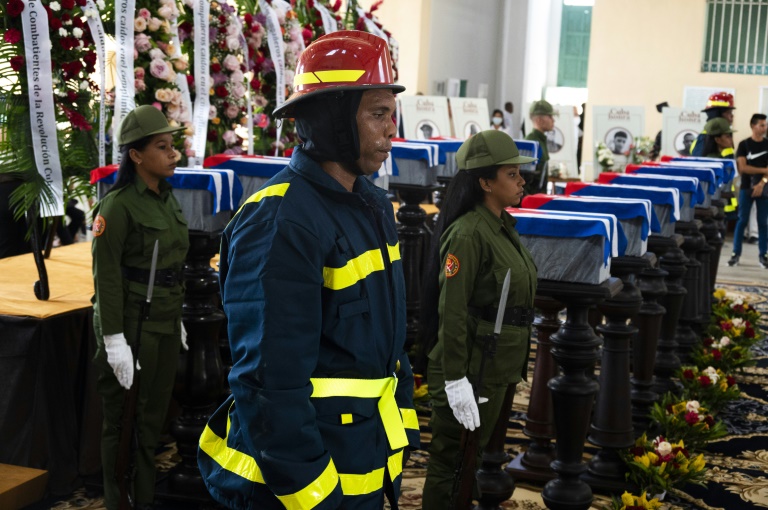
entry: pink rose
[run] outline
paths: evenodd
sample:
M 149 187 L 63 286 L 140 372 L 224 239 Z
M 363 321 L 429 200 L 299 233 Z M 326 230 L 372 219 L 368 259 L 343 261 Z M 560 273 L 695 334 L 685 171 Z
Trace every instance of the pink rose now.
M 240 99 L 244 97 L 246 92 L 245 87 L 242 82 L 238 82 L 238 83 L 233 84 L 231 88 L 232 94 L 235 99 Z
M 211 120 L 217 117 L 217 111 L 215 106 L 211 105 L 209 107 L 209 112 L 208 119 Z
M 162 107 L 161 103 L 157 102 L 153 102 L 152 105 L 152 106 L 161 111 L 162 111 Z
M 233 71 L 229 78 L 231 82 L 235 83 L 239 83 L 244 81 L 244 74 L 239 69 L 234 71 Z
M 237 140 L 237 136 L 234 131 L 230 130 L 228 130 L 223 133 L 222 138 L 224 142 L 228 145 L 231 145 L 235 144 Z
M 227 55 L 223 61 L 223 65 L 226 69 L 230 71 L 234 71 L 240 68 L 240 63 L 238 59 L 233 55 Z
M 145 72 L 144 68 L 140 67 L 136 67 L 135 69 L 134 67 L 134 77 L 137 79 L 143 80 L 145 77 Z
M 146 34 L 141 33 L 135 35 L 134 45 L 136 50 L 142 53 L 149 51 L 152 47 L 151 41 Z
M 143 79 L 135 79 L 134 82 L 135 91 L 138 92 L 142 92 L 146 90 L 146 85 Z
M 167 76 L 170 70 L 168 64 L 164 60 L 158 59 L 153 59 L 150 63 L 149 69 L 151 74 L 155 77 L 159 79 L 166 79 Z
M 139 16 L 147 20 L 151 17 L 151 14 L 149 10 L 145 8 L 141 8 L 139 11 Z
M 237 117 L 239 115 L 240 109 L 238 106 L 230 104 L 225 110 L 225 114 L 228 118 L 233 119 Z
M 153 32 L 158 30 L 161 27 L 162 23 L 160 19 L 156 18 L 153 17 L 148 20 L 148 29 Z

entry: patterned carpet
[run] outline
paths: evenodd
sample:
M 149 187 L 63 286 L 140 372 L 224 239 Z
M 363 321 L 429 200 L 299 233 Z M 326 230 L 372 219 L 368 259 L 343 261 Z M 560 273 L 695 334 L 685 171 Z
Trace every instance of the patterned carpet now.
M 757 345 L 756 356 L 757 366 L 748 368 L 736 376 L 742 394 L 740 399 L 730 404 L 719 416 L 728 428 L 729 435 L 711 443 L 705 456 L 709 470 L 707 487 L 688 486 L 685 493 L 678 491 L 668 494 L 663 508 L 671 510 L 683 509 L 724 510 L 768 508 L 768 390 L 768 344 L 764 341 Z M 422 432 L 422 449 L 413 453 L 404 473 L 403 492 L 400 502 L 403 510 L 421 509 L 421 494 L 429 456 L 426 450 L 431 438 L 428 425 L 429 409 L 427 405 L 420 405 L 417 410 Z M 507 453 L 515 457 L 527 447 L 529 440 L 522 433 L 530 388 L 528 384 L 522 382 L 518 386 L 507 435 Z M 103 501 L 99 495 L 81 489 L 63 501 L 47 501 L 28 508 L 27 510 L 57 509 L 103 510 Z M 768 285 L 746 285 L 736 282 L 719 282 L 718 287 L 740 294 L 757 308 L 763 318 L 762 329 L 768 329 Z M 541 487 L 519 482 L 512 499 L 504 503 L 503 509 L 546 509 L 540 496 Z M 179 460 L 174 444 L 170 443 L 157 458 L 160 472 L 167 472 Z M 191 507 L 187 504 L 166 501 L 158 503 L 157 508 L 173 510 Z M 609 498 L 597 494 L 592 509 L 600 510 L 608 508 Z M 587 458 L 595 451 L 588 444 L 584 452 Z M 216 508 L 216 505 L 205 505 L 201 508 Z

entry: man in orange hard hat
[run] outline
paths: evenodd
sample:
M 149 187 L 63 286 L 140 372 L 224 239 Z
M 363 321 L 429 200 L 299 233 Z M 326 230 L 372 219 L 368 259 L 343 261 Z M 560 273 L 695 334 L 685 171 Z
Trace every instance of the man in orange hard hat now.
M 300 55 L 294 82 L 295 92 L 274 113 L 275 117 L 293 117 L 303 145 L 293 152 L 290 164 L 250 197 L 225 229 L 221 244 L 220 283 L 233 360 L 229 381 L 232 394 L 213 415 L 200 439 L 198 463 L 209 492 L 220 503 L 233 509 L 383 509 L 385 495 L 396 510 L 402 469 L 410 448 L 419 447 L 418 421 L 413 406 L 413 376 L 404 348 L 406 317 L 404 276 L 392 205 L 384 192 L 365 178 L 379 170 L 389 154 L 396 127 L 393 121 L 396 93 L 405 89 L 394 83 L 388 43 L 373 34 L 342 30 L 319 38 Z

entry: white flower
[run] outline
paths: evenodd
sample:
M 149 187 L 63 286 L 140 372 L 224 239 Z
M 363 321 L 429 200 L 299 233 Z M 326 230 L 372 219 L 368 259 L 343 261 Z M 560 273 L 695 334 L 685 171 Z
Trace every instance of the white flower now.
M 72 34 L 78 39 L 80 39 L 81 38 L 83 34 L 83 30 L 77 27 L 76 27 L 72 30 Z
M 150 60 L 151 59 L 164 59 L 165 55 L 163 51 L 158 48 L 154 48 L 149 51 Z
M 695 400 L 691 400 L 686 403 L 686 411 L 689 412 L 698 412 L 698 411 L 700 407 L 700 403 L 699 402 Z
M 232 37 L 228 37 L 226 38 L 226 42 L 227 48 L 231 51 L 235 51 L 240 49 L 241 45 L 240 38 L 236 36 Z
M 105 4 L 104 0 L 96 0 L 96 4 L 100 11 L 103 11 L 105 8 Z
M 741 328 L 743 325 L 744 327 L 744 320 L 740 318 L 733 318 L 731 322 L 735 328 Z
M 229 78 L 231 82 L 235 83 L 242 82 L 244 79 L 244 75 L 240 69 L 236 69 L 238 70 L 233 71 Z
M 719 380 L 719 376 L 715 373 L 713 374 L 709 374 L 708 377 L 710 378 L 711 382 L 713 385 L 717 383 Z
M 153 32 L 158 30 L 161 26 L 162 25 L 162 21 L 157 18 L 153 17 L 148 20 L 148 29 Z
M 62 28 L 61 27 L 58 31 L 60 37 L 67 37 L 68 33 L 66 29 Z
M 93 9 L 86 9 L 84 12 L 84 13 L 86 17 L 95 18 L 99 17 L 99 14 L 97 10 Z
M 742 296 L 738 296 L 733 299 L 733 305 L 743 305 L 744 301 Z
M 657 449 L 658 452 L 660 456 L 665 456 L 671 453 L 672 449 L 672 447 L 670 443 L 666 441 L 663 441 L 658 444 Z
M 217 110 L 215 106 L 211 105 L 209 107 L 209 114 L 208 119 L 211 120 L 217 117 Z
M 225 57 L 223 64 L 224 68 L 230 71 L 233 71 L 240 68 L 240 63 L 236 56 L 230 54 Z
M 49 4 L 49 8 L 53 11 L 60 11 L 61 8 L 59 3 L 55 1 L 54 1 Z
M 137 32 L 143 32 L 147 27 L 147 22 L 144 18 L 139 16 L 134 19 L 134 30 Z
M 708 366 L 707 368 L 703 370 L 703 374 L 710 376 L 713 375 L 717 375 L 717 373 L 716 369 L 711 366 Z
M 720 347 L 724 347 L 729 345 L 731 342 L 730 338 L 726 337 L 728 336 L 723 336 L 720 341 L 719 343 Z
M 82 81 L 79 86 L 80 90 L 86 91 L 89 87 L 89 83 L 86 81 Z

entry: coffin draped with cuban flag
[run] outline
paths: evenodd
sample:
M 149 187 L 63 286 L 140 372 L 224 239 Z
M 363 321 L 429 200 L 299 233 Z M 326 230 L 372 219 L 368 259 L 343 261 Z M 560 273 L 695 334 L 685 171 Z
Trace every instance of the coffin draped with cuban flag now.
M 517 221 L 516 228 L 520 236 L 521 241 L 531 253 L 537 266 L 539 279 L 591 284 L 600 284 L 610 277 L 610 260 L 619 255 L 620 229 L 617 217 L 608 214 L 550 211 L 519 208 L 506 209 Z
M 664 163 L 669 162 L 680 162 L 686 164 L 692 162 L 707 163 L 721 165 L 723 168 L 723 181 L 727 183 L 731 182 L 737 174 L 736 162 L 734 159 L 697 157 L 684 157 L 662 156 L 660 161 Z
M 607 197 L 577 197 L 537 194 L 524 197 L 521 208 L 549 211 L 597 213 L 612 214 L 619 220 L 619 226 L 626 238 L 626 247 L 619 246 L 619 256 L 642 256 L 647 250 L 647 241 L 651 230 L 660 231 L 660 225 L 650 200 Z
M 716 173 L 713 168 L 700 168 L 689 166 L 678 166 L 667 164 L 647 164 L 643 163 L 638 165 L 632 164 L 626 166 L 626 174 L 637 174 L 686 177 L 693 177 L 698 179 L 703 192 L 703 200 L 698 203 L 696 207 L 711 207 L 711 198 L 715 198 L 715 192 L 718 191 L 719 183 Z
M 681 219 L 680 210 L 682 203 L 682 196 L 677 188 L 671 188 L 648 186 L 643 186 L 574 182 L 569 182 L 564 187 L 565 196 L 581 197 L 643 199 L 648 200 L 652 203 L 654 212 L 658 220 L 659 228 L 658 232 L 651 226 L 652 232 L 668 237 L 674 234 L 675 230 L 674 223 Z
M 231 169 L 237 176 L 242 184 L 243 192 L 237 208 L 246 200 L 263 186 L 266 182 L 290 163 L 290 158 L 253 155 L 230 155 L 220 154 L 205 158 L 203 165 L 208 169 Z
M 180 204 L 190 230 L 200 230 L 210 232 L 220 231 L 225 227 L 231 217 L 231 212 L 237 209 L 243 193 L 241 182 L 231 169 L 196 169 L 178 167 L 173 176 L 167 179 L 173 188 L 173 192 Z M 91 183 L 99 186 L 99 196 L 103 196 L 116 181 L 118 165 L 108 165 L 91 170 Z
M 694 210 L 695 205 L 704 201 L 704 192 L 698 178 L 694 177 L 686 177 L 667 175 L 628 174 L 609 172 L 604 172 L 598 175 L 598 182 L 605 184 L 614 184 L 642 186 L 651 186 L 669 188 L 677 188 L 682 198 L 682 203 L 680 209 L 681 221 L 692 221 L 694 217 Z

